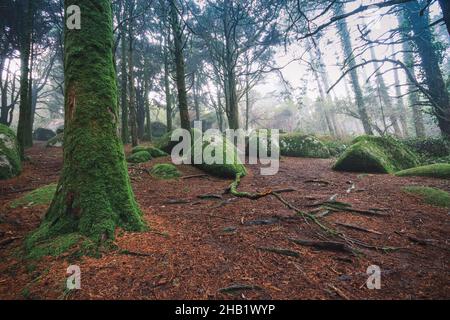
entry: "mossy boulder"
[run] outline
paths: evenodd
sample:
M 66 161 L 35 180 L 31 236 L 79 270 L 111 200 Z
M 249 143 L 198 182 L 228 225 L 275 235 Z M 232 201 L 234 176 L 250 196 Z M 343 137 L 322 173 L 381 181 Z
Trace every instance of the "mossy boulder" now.
M 20 155 L 18 142 L 15 133 L 8 127 L 4 125 L 0 124 L 0 180 L 7 179 L 14 177 L 20 174 L 22 168 Z
M 43 128 L 37 128 L 33 133 L 33 139 L 39 141 L 47 141 L 56 136 L 56 133 L 53 131 L 49 129 Z
M 194 144 L 194 150 L 202 151 L 205 155 L 205 150 L 206 148 L 206 153 L 211 155 L 211 157 L 215 157 L 215 146 L 219 150 L 221 144 L 223 153 L 222 158 L 218 157 L 219 163 L 207 163 L 204 158 L 202 164 L 196 164 L 193 157 L 194 166 L 215 176 L 226 178 L 235 178 L 237 174 L 244 176 L 248 173 L 245 167 L 239 159 L 236 146 L 221 135 L 213 135 L 202 140 L 198 139 Z M 194 158 L 194 152 L 190 153 Z
M 181 139 L 177 141 L 172 141 L 171 138 L 173 131 L 171 131 L 165 134 L 155 142 L 155 147 L 165 152 L 165 153 L 169 154 L 173 151 L 172 150 L 177 144 L 181 142 Z M 191 128 L 192 144 L 194 141 L 194 132 L 196 132 L 196 136 L 200 137 L 203 133 L 201 131 L 195 128 Z
M 167 126 L 164 124 L 160 122 L 152 122 L 151 125 L 152 137 L 157 138 L 162 137 L 167 131 Z
M 391 137 L 380 137 L 364 135 L 353 140 L 353 144 L 340 156 L 332 168 L 338 171 L 363 172 L 376 173 L 392 173 L 420 165 L 417 155 L 411 151 L 399 141 Z
M 422 197 L 424 201 L 428 204 L 440 207 L 450 208 L 450 193 L 447 192 L 440 189 L 422 186 L 410 186 L 402 188 L 405 192 L 418 195 Z
M 64 133 L 59 133 L 54 137 L 47 141 L 46 146 L 47 147 L 62 147 L 64 139 Z
M 248 137 L 248 144 L 246 149 L 248 153 L 251 147 L 256 148 L 256 153 L 258 158 L 261 151 L 263 155 L 267 155 L 269 158 L 272 154 L 272 151 L 277 151 L 278 154 L 280 154 L 280 148 L 278 140 L 272 145 L 271 133 L 270 129 L 266 131 L 266 135 L 264 136 L 260 134 L 261 130 L 256 130 L 250 133 Z
M 146 162 L 152 159 L 152 158 L 149 152 L 144 150 L 143 151 L 139 151 L 134 153 L 127 158 L 127 161 L 131 163 L 141 163 Z
M 330 158 L 330 152 L 326 145 L 316 137 L 313 135 L 307 135 L 299 133 L 290 133 L 288 134 L 284 134 L 280 136 L 280 151 L 281 155 L 286 156 L 298 157 L 319 158 Z
M 165 180 L 177 178 L 181 176 L 181 174 L 178 170 L 175 165 L 171 164 L 163 163 L 165 164 L 157 164 L 153 166 L 150 172 L 152 176 L 153 176 L 160 179 L 165 179 Z
M 402 177 L 407 176 L 421 176 L 438 178 L 443 179 L 450 179 L 450 163 L 438 163 L 440 164 L 435 164 L 417 167 L 412 168 L 400 171 L 394 174 Z
M 155 147 L 149 146 L 137 146 L 133 148 L 132 151 L 133 154 L 142 151 L 147 151 L 151 156 L 153 158 L 168 156 L 169 155 L 165 152 Z
M 15 208 L 23 206 L 27 206 L 30 207 L 40 205 L 49 205 L 52 200 L 56 190 L 57 184 L 49 184 L 51 185 L 44 186 L 36 189 L 32 191 L 17 199 L 13 200 L 10 204 L 10 208 Z

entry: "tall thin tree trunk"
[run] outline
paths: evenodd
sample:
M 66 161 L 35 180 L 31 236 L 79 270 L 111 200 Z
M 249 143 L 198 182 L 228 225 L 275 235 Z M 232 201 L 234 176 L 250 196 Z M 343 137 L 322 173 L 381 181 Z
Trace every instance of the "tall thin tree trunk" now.
M 352 69 L 352 71 L 350 71 L 350 78 L 354 93 L 358 113 L 366 134 L 372 135 L 373 133 L 370 122 L 369 116 L 367 112 L 363 97 L 363 93 L 359 83 L 358 75 L 356 69 Z M 344 18 L 337 22 L 337 27 L 339 32 L 344 53 L 347 59 L 348 67 L 353 68 L 355 65 L 355 61 L 352 48 L 350 35 L 347 24 Z M 344 8 L 342 4 L 340 4 L 335 6 L 335 14 L 340 15 L 344 14 Z
M 183 42 L 182 31 L 179 22 L 177 9 L 174 0 L 170 0 L 170 6 L 171 22 L 173 35 L 174 49 L 174 53 L 176 72 L 176 80 L 178 95 L 178 101 L 180 116 L 181 124 L 181 128 L 186 130 L 190 130 L 190 122 L 188 108 L 187 96 L 187 92 L 185 80 L 185 65 L 183 53 Z
M 129 108 L 129 121 L 131 136 L 131 142 L 133 147 L 138 145 L 137 116 L 136 115 L 136 96 L 134 80 L 134 72 L 133 49 L 133 39 L 134 35 L 133 24 L 133 18 L 134 12 L 135 0 L 129 0 L 129 6 L 128 10 L 129 10 L 128 35 L 128 80 L 129 102 L 128 106 Z
M 398 69 L 395 66 L 394 71 L 394 76 L 395 90 L 397 98 L 397 109 L 399 113 L 399 119 L 402 126 L 402 130 L 405 137 L 409 136 L 409 133 L 407 119 L 407 111 L 404 105 L 400 84 Z M 392 45 L 392 49 L 394 60 L 396 56 L 395 51 L 395 47 L 393 46 Z
M 127 54 L 126 27 L 126 23 L 124 22 L 121 27 L 121 73 L 121 126 L 121 132 L 122 142 L 125 144 L 130 142 L 130 137 L 128 116 L 129 112 L 127 90 L 128 92 L 127 69 L 127 61 L 128 57 Z M 124 12 L 126 11 L 124 8 Z
M 196 75 L 194 71 L 193 76 L 193 83 L 192 87 L 193 91 L 194 104 L 195 112 L 196 116 L 195 116 L 197 121 L 201 120 L 200 119 L 200 105 L 198 95 L 198 79 L 196 79 Z
M 47 240 L 51 240 L 61 235 L 77 240 L 76 235 L 81 234 L 98 244 L 114 239 L 116 227 L 121 227 L 130 230 L 144 230 L 145 224 L 132 191 L 122 143 L 117 131 L 119 120 L 117 104 L 118 95 L 113 62 L 113 39 L 112 12 L 110 0 L 65 0 L 65 7 L 75 4 L 79 6 L 84 17 L 81 30 L 65 30 L 65 120 L 64 143 L 64 164 L 54 198 L 39 229 L 30 236 L 26 243 L 28 250 Z
M 20 85 L 20 105 L 17 135 L 20 148 L 20 152 L 22 159 L 24 156 L 24 149 L 32 146 L 32 137 L 31 114 L 32 113 L 29 96 L 30 95 L 29 88 L 30 57 L 31 53 L 32 40 L 33 18 L 34 14 L 33 9 L 33 1 L 29 0 L 24 3 L 23 13 L 25 11 L 25 17 L 19 38 L 21 68 Z
M 172 102 L 170 86 L 169 77 L 169 72 L 168 51 L 166 47 L 164 49 L 164 86 L 165 90 L 166 110 L 166 120 L 167 132 L 168 132 L 172 131 Z

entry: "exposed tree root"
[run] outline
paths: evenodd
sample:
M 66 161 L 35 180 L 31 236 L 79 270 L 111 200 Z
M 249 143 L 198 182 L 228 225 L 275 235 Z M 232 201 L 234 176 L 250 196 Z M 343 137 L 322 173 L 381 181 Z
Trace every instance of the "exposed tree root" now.
M 336 224 L 347 228 L 365 232 L 372 233 L 379 235 L 382 235 L 382 233 L 371 229 L 369 229 L 359 226 L 351 224 L 342 223 L 338 222 L 336 222 Z
M 282 255 L 290 256 L 295 257 L 300 257 L 300 255 L 298 252 L 291 250 L 282 248 L 270 247 L 257 247 L 258 250 L 270 252 Z
M 344 243 L 331 241 L 320 241 L 301 239 L 291 238 L 287 238 L 291 241 L 299 245 L 313 247 L 319 250 L 326 250 L 331 251 L 344 252 L 353 253 L 354 251 L 348 246 Z
M 234 284 L 236 285 L 231 285 L 231 286 L 219 289 L 218 292 L 225 293 L 233 293 L 241 291 L 250 290 L 263 290 L 261 287 L 254 285 Z

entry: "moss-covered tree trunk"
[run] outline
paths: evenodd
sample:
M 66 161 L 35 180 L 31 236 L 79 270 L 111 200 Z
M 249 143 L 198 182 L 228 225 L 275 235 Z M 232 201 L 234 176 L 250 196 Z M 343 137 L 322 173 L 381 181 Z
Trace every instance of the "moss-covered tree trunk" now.
M 124 22 L 120 28 L 121 36 L 121 134 L 122 140 L 124 144 L 129 143 L 130 137 L 128 122 L 128 103 L 127 88 L 128 84 L 127 79 L 127 54 L 126 31 L 126 23 Z
M 101 242 L 114 237 L 114 230 L 118 225 L 128 230 L 142 230 L 145 226 L 131 188 L 123 147 L 118 132 L 118 114 L 117 101 L 118 97 L 113 60 L 113 37 L 111 0 L 65 0 L 65 7 L 78 4 L 82 13 L 82 26 L 80 30 L 65 30 L 65 120 L 64 143 L 64 165 L 53 201 L 40 228 L 29 239 L 27 244 L 32 246 L 41 241 L 51 239 L 59 235 L 80 234 L 88 237 L 97 242 Z
M 188 130 L 190 130 L 190 122 L 188 109 L 186 84 L 185 77 L 185 65 L 183 53 L 183 38 L 179 20 L 178 17 L 178 13 L 175 2 L 174 0 L 170 0 L 170 19 L 172 28 L 173 36 L 174 53 L 176 74 L 176 80 L 178 95 L 178 101 L 181 124 L 181 128 Z
M 24 12 L 24 19 L 20 21 L 22 23 L 19 36 L 19 48 L 21 65 L 20 76 L 20 94 L 19 117 L 17 132 L 17 135 L 20 148 L 20 152 L 22 159 L 24 156 L 24 149 L 28 147 L 32 146 L 32 113 L 29 95 L 30 95 L 29 89 L 30 58 L 31 54 L 32 36 L 33 12 L 33 1 L 29 0 L 27 1 L 22 1 L 22 12 Z
M 366 134 L 372 135 L 373 133 L 370 122 L 369 116 L 366 109 L 363 97 L 363 93 L 360 85 L 357 72 L 355 68 L 355 61 L 352 48 L 350 34 L 347 24 L 344 18 L 337 22 L 337 27 L 339 32 L 344 53 L 348 64 L 348 68 L 352 69 L 350 72 L 350 78 L 354 93 L 359 117 L 363 125 Z M 344 14 L 343 4 L 339 4 L 335 6 L 335 15 L 339 16 Z
M 134 69 L 133 48 L 134 32 L 133 25 L 135 1 L 133 0 L 129 0 L 128 3 L 128 61 L 128 80 L 129 102 L 128 106 L 129 108 L 129 121 L 131 137 L 131 142 L 133 147 L 138 146 L 137 114 L 136 107 L 136 94 L 134 80 Z
M 144 96 L 145 118 L 145 132 L 151 142 L 152 138 L 151 116 L 150 110 L 150 103 L 149 99 L 150 85 L 149 72 L 150 64 L 148 56 L 147 55 L 144 59 Z

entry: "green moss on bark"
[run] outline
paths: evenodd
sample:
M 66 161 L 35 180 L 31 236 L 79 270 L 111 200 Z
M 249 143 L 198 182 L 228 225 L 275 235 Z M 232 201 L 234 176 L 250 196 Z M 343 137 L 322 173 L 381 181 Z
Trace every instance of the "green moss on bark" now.
M 19 147 L 17 139 L 15 133 L 8 127 L 0 123 L 0 180 L 4 179 L 8 179 L 13 177 L 19 175 L 22 169 Z
M 325 144 L 313 135 L 306 135 L 299 133 L 291 133 L 289 134 L 284 134 L 280 136 L 280 151 L 281 155 L 286 156 L 298 157 L 319 158 L 330 158 L 330 153 L 328 149 Z
M 127 230 L 140 231 L 145 229 L 145 224 L 131 188 L 123 146 L 118 134 L 117 90 L 113 60 L 113 40 L 111 3 L 107 0 L 66 0 L 64 6 L 78 5 L 83 13 L 82 29 L 78 30 L 65 30 L 65 118 L 64 141 L 64 165 L 54 198 L 42 224 L 26 241 L 27 249 L 32 250 L 46 242 L 50 244 L 60 237 L 75 234 L 88 238 L 96 244 L 102 244 L 114 238 L 114 231 L 118 226 Z
M 413 167 L 418 165 L 419 161 L 416 155 L 400 142 L 392 137 L 378 137 L 365 135 L 354 139 L 353 143 L 338 159 L 333 168 L 334 170 L 341 171 L 363 172 L 384 173 L 391 173 Z

